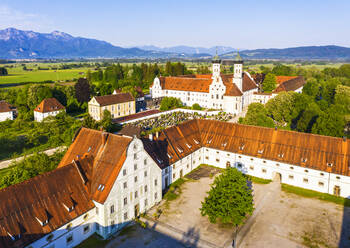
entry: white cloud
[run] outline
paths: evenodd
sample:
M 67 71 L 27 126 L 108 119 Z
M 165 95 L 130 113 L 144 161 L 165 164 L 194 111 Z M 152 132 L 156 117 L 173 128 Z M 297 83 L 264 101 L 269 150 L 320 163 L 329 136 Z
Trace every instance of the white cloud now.
M 25 13 L 19 10 L 17 10 L 5 5 L 0 5 L 0 29 L 3 29 L 11 27 L 18 28 L 16 29 L 30 30 L 42 32 L 48 32 L 52 29 L 53 23 L 51 19 L 46 16 L 32 13 Z

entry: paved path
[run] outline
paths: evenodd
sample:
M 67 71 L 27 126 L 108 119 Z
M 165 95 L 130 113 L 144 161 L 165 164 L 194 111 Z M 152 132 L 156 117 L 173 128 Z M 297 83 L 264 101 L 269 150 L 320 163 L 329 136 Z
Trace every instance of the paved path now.
M 244 245 L 244 239 L 248 234 L 251 228 L 254 224 L 258 215 L 259 215 L 262 209 L 277 195 L 279 196 L 281 191 L 281 186 L 279 181 L 274 181 L 267 185 L 268 187 L 265 192 L 260 198 L 256 199 L 255 200 L 255 209 L 252 215 L 247 221 L 243 227 L 238 231 L 237 237 L 237 241 L 238 247 L 240 247 Z M 233 247 L 231 246 L 226 246 L 229 247 Z
M 227 122 L 230 122 L 237 123 L 240 117 L 245 117 L 246 113 L 247 113 L 248 107 L 244 108 L 242 112 L 237 115 Z
M 194 234 L 190 232 L 184 232 L 181 230 L 174 227 L 158 221 L 156 222 L 150 219 L 142 218 L 140 219 L 145 222 L 150 229 L 155 230 L 168 236 L 174 239 L 179 241 L 187 247 L 208 248 L 217 248 L 217 246 L 216 245 L 209 242 L 200 238 L 199 236 Z
M 0 162 L 0 169 L 2 169 L 6 168 L 10 166 L 12 162 L 18 162 L 22 160 L 26 157 L 32 156 L 34 154 L 30 154 L 28 155 L 27 155 L 13 159 L 7 160 Z M 65 147 L 67 146 L 62 146 L 50 149 L 49 149 L 42 152 L 50 156 L 51 155 L 52 155 L 57 151 L 62 151 L 67 148 Z

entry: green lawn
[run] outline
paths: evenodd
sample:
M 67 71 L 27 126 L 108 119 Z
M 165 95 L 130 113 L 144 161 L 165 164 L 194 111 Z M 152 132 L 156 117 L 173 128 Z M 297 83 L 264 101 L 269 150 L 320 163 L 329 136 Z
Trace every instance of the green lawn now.
M 273 181 L 269 179 L 264 179 L 252 176 L 249 176 L 249 177 L 251 181 L 251 182 L 259 184 L 268 184 Z
M 87 69 L 85 68 L 74 69 L 60 70 L 42 70 L 24 71 L 18 68 L 8 68 L 9 74 L 6 76 L 0 76 L 0 84 L 10 84 L 26 82 L 39 82 L 48 80 L 57 81 L 61 81 L 70 80 L 81 77 L 85 77 Z M 83 72 L 85 74 L 79 74 Z
M 311 190 L 301 188 L 285 184 L 282 184 L 282 190 L 288 193 L 291 193 L 299 195 L 305 197 L 318 199 L 320 200 L 332 202 L 341 205 L 348 207 L 350 207 L 350 199 L 339 197 L 332 195 Z
M 94 234 L 87 239 L 82 242 L 82 243 L 75 247 L 76 248 L 98 248 L 103 247 L 109 242 L 108 240 L 104 240 L 96 234 Z

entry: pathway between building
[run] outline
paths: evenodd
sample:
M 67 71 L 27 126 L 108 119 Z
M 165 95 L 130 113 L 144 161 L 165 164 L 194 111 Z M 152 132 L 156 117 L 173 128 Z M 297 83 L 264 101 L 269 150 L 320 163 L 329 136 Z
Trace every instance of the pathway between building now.
M 31 154 L 27 155 L 12 159 L 8 160 L 7 160 L 0 162 L 0 169 L 2 169 L 6 168 L 10 166 L 12 162 L 18 162 L 22 160 L 26 157 L 32 156 L 34 154 Z M 59 152 L 64 150 L 65 148 L 66 150 L 66 146 L 61 146 L 59 147 L 58 147 L 46 150 L 41 152 L 47 154 L 49 156 L 53 155 L 57 150 Z
M 248 107 L 245 107 L 242 112 L 241 112 L 234 117 L 230 120 L 227 122 L 230 122 L 237 123 L 240 117 L 245 117 L 246 113 L 247 113 Z
M 195 235 L 191 235 L 191 233 L 186 233 L 181 230 L 162 222 L 156 221 L 146 218 L 141 218 L 142 222 L 143 220 L 151 230 L 154 230 L 167 235 L 170 237 L 179 241 L 187 247 L 208 248 L 216 248 L 218 247 L 214 244 L 202 239 Z
M 255 209 L 252 215 L 241 229 L 239 229 L 236 240 L 237 244 L 237 247 L 240 247 L 244 245 L 245 240 L 244 240 L 247 235 L 249 235 L 249 233 L 252 227 L 256 221 L 256 219 L 262 211 L 274 197 L 279 196 L 281 191 L 281 185 L 279 180 L 275 180 L 268 185 L 268 188 L 265 193 L 259 199 L 255 199 Z M 226 243 L 225 246 L 226 248 L 232 247 L 232 241 L 231 244 Z

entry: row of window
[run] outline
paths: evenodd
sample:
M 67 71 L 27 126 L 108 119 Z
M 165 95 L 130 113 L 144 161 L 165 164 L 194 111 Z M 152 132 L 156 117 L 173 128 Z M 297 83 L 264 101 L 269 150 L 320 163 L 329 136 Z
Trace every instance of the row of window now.
M 325 174 L 322 172 L 320 172 L 320 176 L 324 176 Z M 338 180 L 342 178 L 340 176 L 336 176 L 336 180 L 337 178 Z M 305 168 L 304 172 L 307 173 L 310 171 L 306 169 Z M 220 162 L 220 159 L 218 158 L 217 157 L 216 162 Z M 289 169 L 294 170 L 294 167 L 292 166 L 289 167 L 291 168 Z M 204 158 L 208 160 L 210 158 L 207 156 Z M 280 166 L 280 164 L 278 163 L 276 163 L 276 166 Z M 251 161 L 254 161 L 254 158 L 250 158 Z M 220 152 L 218 151 L 215 152 L 218 154 L 220 154 Z M 242 158 L 243 157 L 239 155 L 238 158 Z M 263 160 L 263 163 L 266 163 L 266 160 Z M 230 156 L 229 152 L 228 154 L 227 152 L 227 156 Z M 208 149 L 205 150 L 208 151 Z
M 127 168 L 123 169 L 123 176 L 126 176 L 127 174 L 127 169 L 125 169 Z M 134 170 L 135 172 L 138 168 L 138 164 L 135 163 L 134 166 Z M 135 160 L 139 158 L 138 157 L 136 153 L 135 152 L 134 157 Z M 144 159 L 144 164 L 146 167 L 147 163 L 147 159 Z M 147 175 L 147 171 L 145 171 L 145 178 Z
M 73 237 L 73 233 L 71 233 L 67 235 L 66 240 L 66 244 L 69 245 L 74 241 Z M 87 235 L 90 231 L 90 224 L 88 224 L 83 227 L 83 234 Z M 46 240 L 48 241 L 46 242 L 51 242 L 53 240 L 54 236 L 52 233 L 51 234 L 47 236 Z M 52 245 L 48 247 L 53 248 L 56 247 L 54 246 L 56 245 Z

